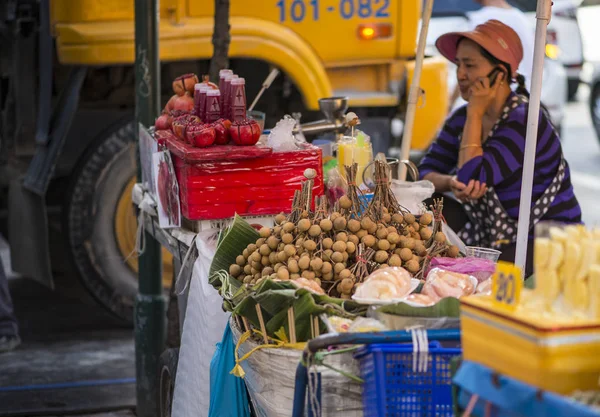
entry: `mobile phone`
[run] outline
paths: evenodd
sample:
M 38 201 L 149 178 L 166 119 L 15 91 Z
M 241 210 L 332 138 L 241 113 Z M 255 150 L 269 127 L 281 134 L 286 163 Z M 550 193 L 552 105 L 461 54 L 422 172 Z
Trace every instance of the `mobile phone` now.
M 488 77 L 490 81 L 490 87 L 494 85 L 499 75 L 500 74 L 505 72 L 501 69 L 502 68 L 496 67 L 488 74 L 487 78 Z

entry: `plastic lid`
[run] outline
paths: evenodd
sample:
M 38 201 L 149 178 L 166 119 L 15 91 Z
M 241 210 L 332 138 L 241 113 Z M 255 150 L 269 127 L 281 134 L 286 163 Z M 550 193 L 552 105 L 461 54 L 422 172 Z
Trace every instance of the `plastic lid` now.
M 235 74 L 231 73 L 232 74 L 228 74 L 225 76 L 225 80 L 230 80 L 239 78 L 239 76 Z
M 219 71 L 219 74 L 220 78 L 226 78 L 224 77 L 228 74 L 233 74 L 233 71 L 229 69 L 223 69 Z
M 243 78 L 235 78 L 231 80 L 231 85 L 245 85 L 245 79 Z
M 211 89 L 206 92 L 207 96 L 220 96 L 220 90 L 216 89 Z
M 209 85 L 205 83 L 196 83 L 195 85 L 195 89 L 196 91 L 209 90 L 213 88 Z

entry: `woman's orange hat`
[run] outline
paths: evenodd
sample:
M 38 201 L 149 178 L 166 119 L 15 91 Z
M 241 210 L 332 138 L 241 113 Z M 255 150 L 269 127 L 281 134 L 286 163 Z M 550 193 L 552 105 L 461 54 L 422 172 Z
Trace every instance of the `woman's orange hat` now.
M 519 65 L 523 57 L 523 47 L 520 39 L 518 35 L 513 29 L 497 20 L 490 20 L 477 26 L 473 31 L 457 32 L 453 32 L 442 35 L 436 41 L 436 46 L 442 55 L 452 62 L 455 62 L 458 43 L 463 37 L 471 40 L 479 45 L 497 59 L 510 65 L 512 78 L 516 78 Z

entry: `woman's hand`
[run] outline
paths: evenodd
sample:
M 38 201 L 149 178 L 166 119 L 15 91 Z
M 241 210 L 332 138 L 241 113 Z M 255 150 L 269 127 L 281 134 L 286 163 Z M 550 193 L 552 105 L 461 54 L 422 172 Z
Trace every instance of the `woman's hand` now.
M 469 113 L 479 117 L 483 117 L 495 98 L 499 86 L 504 80 L 505 76 L 505 72 L 500 72 L 493 86 L 490 86 L 490 81 L 488 77 L 479 78 L 469 89 L 469 96 L 467 109 Z
M 487 191 L 487 187 L 485 183 L 481 183 L 478 181 L 470 180 L 468 184 L 465 184 L 457 180 L 456 175 L 450 179 L 450 188 L 453 193 L 459 201 L 464 202 L 470 200 L 476 200 L 482 197 Z

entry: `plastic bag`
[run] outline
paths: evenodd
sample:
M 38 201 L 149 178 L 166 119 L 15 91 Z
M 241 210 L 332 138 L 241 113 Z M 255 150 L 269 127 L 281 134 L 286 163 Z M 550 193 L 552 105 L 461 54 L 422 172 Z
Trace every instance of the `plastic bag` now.
M 333 206 L 339 199 L 341 197 L 346 194 L 347 190 L 347 184 L 340 174 L 338 169 L 330 169 L 328 177 L 326 183 L 326 194 L 328 198 L 330 206 Z
M 423 287 L 421 293 L 427 295 L 436 302 L 445 297 L 453 297 L 458 298 L 473 294 L 478 283 L 476 278 L 469 275 L 446 270 L 436 267 L 431 270 Z
M 293 134 L 293 130 L 296 124 L 296 120 L 285 114 L 284 118 L 277 122 L 274 128 L 271 129 L 269 136 L 267 139 L 267 146 L 273 149 L 274 152 L 282 152 L 295 150 L 299 149 L 297 141 Z
M 425 212 L 423 201 L 431 197 L 435 191 L 434 185 L 430 181 L 425 180 L 414 182 L 409 182 L 397 180 L 392 180 L 391 188 L 396 198 L 401 205 L 414 214 L 421 214 Z
M 494 273 L 496 269 L 496 264 L 491 260 L 480 258 L 458 258 L 434 257 L 430 263 L 430 268 L 440 268 L 449 271 L 455 272 L 472 276 L 476 278 L 478 282 L 482 282 L 490 278 Z
M 231 329 L 228 324 L 225 329 L 221 343 L 217 343 L 217 348 L 211 362 L 210 369 L 210 402 L 209 417 L 249 417 L 250 415 L 248 396 L 244 380 L 229 373 L 236 366 L 234 352 L 235 346 Z

